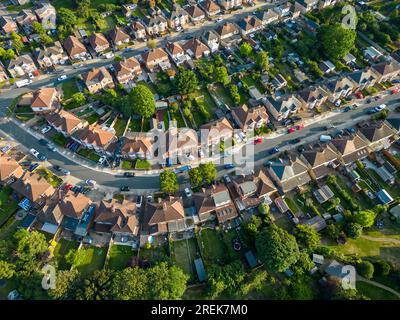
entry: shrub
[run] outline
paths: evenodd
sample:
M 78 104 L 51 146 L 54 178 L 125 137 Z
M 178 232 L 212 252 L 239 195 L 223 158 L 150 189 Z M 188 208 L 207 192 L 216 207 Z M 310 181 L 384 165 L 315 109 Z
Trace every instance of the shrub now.
M 371 262 L 367 261 L 361 261 L 357 266 L 357 272 L 362 276 L 368 279 L 370 279 L 373 277 L 374 273 L 374 266 Z
M 381 260 L 379 260 L 373 264 L 374 266 L 375 271 L 375 275 L 382 276 L 388 276 L 391 271 L 391 267 L 389 263 L 385 261 Z

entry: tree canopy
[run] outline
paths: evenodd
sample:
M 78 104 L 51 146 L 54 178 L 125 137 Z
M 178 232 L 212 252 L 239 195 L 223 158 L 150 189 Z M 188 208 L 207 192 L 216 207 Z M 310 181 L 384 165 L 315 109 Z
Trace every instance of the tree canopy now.
M 271 224 L 257 234 L 255 245 L 260 259 L 269 270 L 276 272 L 283 272 L 297 261 L 299 257 L 299 249 L 295 238 L 284 230 L 272 224 Z
M 364 210 L 354 213 L 352 217 L 354 221 L 363 227 L 371 227 L 374 223 L 376 217 L 376 213 L 374 211 L 367 209 L 369 210 Z
M 318 32 L 317 37 L 321 44 L 321 48 L 326 55 L 333 59 L 341 59 L 345 57 L 350 51 L 354 46 L 355 41 L 356 37 L 356 33 L 353 29 L 344 28 L 340 23 L 336 23 L 332 25 L 323 25 L 319 28 Z
M 197 88 L 199 84 L 196 74 L 191 70 L 180 67 L 178 70 L 178 73 L 176 77 L 176 84 L 178 88 L 180 93 L 186 95 L 194 92 Z
M 311 227 L 307 225 L 297 224 L 294 230 L 294 235 L 296 238 L 298 245 L 307 250 L 312 250 L 319 246 L 320 240 L 320 236 L 316 230 Z
M 160 173 L 160 189 L 164 192 L 169 193 L 173 193 L 177 191 L 179 187 L 178 183 L 177 176 L 173 171 L 169 170 L 164 170 L 164 171 Z
M 153 94 L 147 86 L 142 84 L 138 84 L 137 86 L 133 88 L 129 95 L 129 101 L 135 113 L 147 119 L 154 115 L 155 111 L 155 99 Z

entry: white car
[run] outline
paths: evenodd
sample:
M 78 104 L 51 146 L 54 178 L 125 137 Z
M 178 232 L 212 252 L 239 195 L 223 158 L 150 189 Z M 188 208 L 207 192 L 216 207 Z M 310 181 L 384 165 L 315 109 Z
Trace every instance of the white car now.
M 205 155 L 203 150 L 201 149 L 199 149 L 199 153 L 198 151 L 199 157 L 204 157 Z
M 37 158 L 39 156 L 39 152 L 35 149 L 33 148 L 29 150 L 30 153 Z
M 224 20 L 221 18 L 217 18 L 216 21 L 218 23 L 222 22 Z
M 378 113 L 379 112 L 383 110 L 387 107 L 386 104 L 382 104 L 380 105 L 375 107 L 375 109 Z
M 106 157 L 104 156 L 103 156 L 98 160 L 98 164 L 100 164 L 100 165 L 104 163 L 106 161 Z
M 241 143 L 243 141 L 241 137 L 237 134 L 235 134 L 234 137 L 237 143 Z
M 88 185 L 90 186 L 94 186 L 98 183 L 96 181 L 91 179 L 88 179 L 84 182 Z
M 239 135 L 241 139 L 245 142 L 247 141 L 247 139 L 245 133 L 241 132 L 240 131 Z
M 34 75 L 31 73 L 29 73 L 29 77 L 30 79 L 34 79 Z
M 337 107 L 339 107 L 341 104 L 341 100 L 338 100 L 333 104 Z
M 151 203 L 153 200 L 153 196 L 151 195 L 147 195 L 146 200 L 147 198 L 147 202 Z
M 67 79 L 67 76 L 65 75 L 61 75 L 58 79 L 58 81 L 61 81 Z
M 136 207 L 139 208 L 142 206 L 143 197 L 142 196 L 138 196 L 136 200 Z
M 189 188 L 185 188 L 184 190 L 185 194 L 187 197 L 191 197 L 192 195 L 192 193 L 190 189 Z
M 42 134 L 45 134 L 51 130 L 53 128 L 51 126 L 48 126 L 44 127 L 41 131 Z

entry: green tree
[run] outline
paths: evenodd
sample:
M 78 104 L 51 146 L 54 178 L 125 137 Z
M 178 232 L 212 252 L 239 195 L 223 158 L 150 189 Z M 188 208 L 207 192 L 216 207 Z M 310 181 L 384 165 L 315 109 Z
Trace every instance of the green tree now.
M 362 234 L 363 228 L 360 224 L 349 222 L 351 223 L 346 223 L 344 230 L 347 236 L 353 238 L 357 238 L 361 236 Z
M 79 287 L 76 292 L 76 299 L 81 300 L 107 300 L 112 298 L 112 293 L 111 289 L 112 285 L 112 281 L 114 277 L 114 272 L 108 269 L 103 269 L 101 270 L 96 270 L 92 275 L 87 278 L 83 280 L 82 286 Z
M 263 51 L 261 51 L 257 53 L 256 60 L 255 62 L 258 69 L 262 71 L 267 70 L 268 70 L 269 64 L 269 58 L 267 52 Z
M 35 20 L 32 24 L 32 26 L 33 32 L 40 35 L 41 34 L 46 33 L 45 29 L 43 28 L 42 24 L 36 21 Z
M 391 271 L 391 267 L 389 263 L 383 260 L 379 260 L 375 262 L 374 263 L 374 274 L 378 276 L 388 276 Z
M 370 279 L 373 277 L 374 271 L 374 266 L 371 262 L 367 261 L 362 261 L 362 262 L 358 264 L 356 268 L 358 273 L 362 276 L 368 279 Z
M 239 93 L 239 90 L 237 85 L 233 84 L 232 83 L 229 87 L 230 94 L 235 104 L 238 105 L 240 103 L 241 97 Z
M 86 98 L 84 94 L 80 92 L 76 92 L 78 93 L 74 93 L 71 97 L 72 100 L 77 106 L 81 106 L 85 104 L 86 102 Z
M 151 280 L 151 284 L 148 291 L 150 299 L 159 300 L 172 300 L 181 299 L 183 294 L 186 290 L 186 286 L 189 276 L 183 272 L 183 270 L 176 266 L 170 266 L 165 262 L 160 262 L 153 267 L 148 270 L 147 278 Z
M 52 299 L 63 300 L 71 300 L 75 299 L 75 292 L 78 290 L 81 279 L 80 278 L 78 270 L 73 269 L 71 270 L 61 270 L 57 272 L 56 277 L 56 285 L 54 289 L 49 289 L 49 295 Z
M 12 32 L 10 36 L 11 36 L 13 49 L 18 53 L 19 53 L 23 50 L 24 46 L 23 41 L 22 43 L 22 38 L 18 33 L 14 32 Z
M 145 85 L 139 84 L 133 88 L 129 95 L 129 101 L 133 108 L 134 112 L 142 117 L 147 119 L 154 115 L 155 111 L 155 101 L 154 96 L 150 89 Z
M 199 167 L 195 167 L 197 168 L 192 168 L 189 172 L 189 178 L 190 182 L 193 187 L 199 187 L 202 185 L 203 181 L 203 177 L 202 172 Z
M 215 81 L 220 83 L 225 86 L 229 84 L 230 82 L 229 76 L 226 67 L 222 66 L 220 67 L 216 67 L 214 73 L 214 77 Z
M 24 269 L 35 269 L 36 265 L 42 257 L 48 250 L 48 245 L 45 237 L 43 234 L 36 231 L 30 232 L 24 229 L 20 229 L 14 236 L 18 241 L 15 254 L 17 255 L 19 265 Z
M 176 84 L 178 88 L 180 93 L 186 95 L 192 93 L 198 88 L 199 84 L 198 80 L 196 75 L 192 70 L 179 67 L 177 76 L 176 77 Z
M 294 235 L 296 239 L 298 244 L 303 248 L 307 250 L 313 250 L 319 246 L 320 240 L 320 236 L 318 232 L 313 228 L 307 225 L 297 224 L 294 230 Z
M 176 192 L 179 188 L 177 177 L 177 176 L 173 171 L 169 170 L 164 170 L 164 171 L 160 173 L 160 189 L 164 192 L 168 193 L 172 193 Z
M 216 180 L 217 176 L 217 172 L 216 168 L 214 164 L 210 162 L 206 163 L 204 163 L 200 164 L 199 168 L 200 168 L 203 178 L 206 183 L 210 184 Z
M 259 217 L 255 215 L 252 215 L 249 221 L 247 221 L 244 225 L 244 229 L 245 231 L 253 241 L 251 242 L 253 242 L 262 224 L 262 219 Z
M 126 268 L 116 274 L 115 278 L 113 280 L 112 289 L 112 293 L 113 299 L 122 300 L 134 300 L 149 299 L 149 288 L 152 284 L 151 278 L 148 278 L 145 270 L 137 267 L 133 268 Z
M 249 57 L 252 53 L 253 49 L 251 45 L 249 43 L 245 42 L 243 42 L 240 47 L 240 53 L 242 56 Z
M 260 259 L 268 269 L 274 272 L 283 272 L 297 261 L 299 257 L 299 249 L 295 238 L 284 230 L 272 224 L 257 234 L 255 244 Z
M 0 260 L 0 279 L 9 279 L 13 277 L 15 273 L 15 265 L 6 261 L 2 260 Z
M 336 23 L 332 25 L 325 25 L 321 26 L 318 30 L 317 37 L 321 44 L 321 48 L 326 55 L 333 59 L 339 60 L 345 57 L 350 51 L 354 46 L 355 41 L 356 37 L 356 32 L 353 30 L 348 28 L 344 28 L 340 23 Z
M 66 31 L 70 32 L 74 29 L 77 24 L 77 16 L 74 11 L 71 10 L 63 7 L 56 11 L 58 12 L 57 13 L 58 25 L 63 27 Z
M 368 210 L 364 210 L 357 212 L 353 214 L 353 221 L 357 223 L 363 227 L 371 227 L 374 223 L 376 217 L 376 213 L 373 211 L 369 209 Z
M 221 293 L 227 290 L 236 292 L 239 288 L 239 286 L 243 281 L 245 277 L 244 266 L 240 261 L 236 260 L 236 261 L 226 264 L 222 266 L 218 265 L 211 265 L 208 271 L 209 280 L 208 278 L 209 289 L 209 293 L 210 297 L 214 299 L 218 297 Z

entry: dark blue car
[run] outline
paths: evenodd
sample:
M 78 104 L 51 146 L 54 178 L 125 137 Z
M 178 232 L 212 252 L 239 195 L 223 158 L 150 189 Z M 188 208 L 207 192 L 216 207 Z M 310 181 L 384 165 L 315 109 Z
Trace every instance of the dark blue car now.
M 224 167 L 226 169 L 231 169 L 235 167 L 233 164 L 225 164 Z
M 280 151 L 279 148 L 275 147 L 269 150 L 269 154 L 271 154 L 271 155 L 279 152 Z

